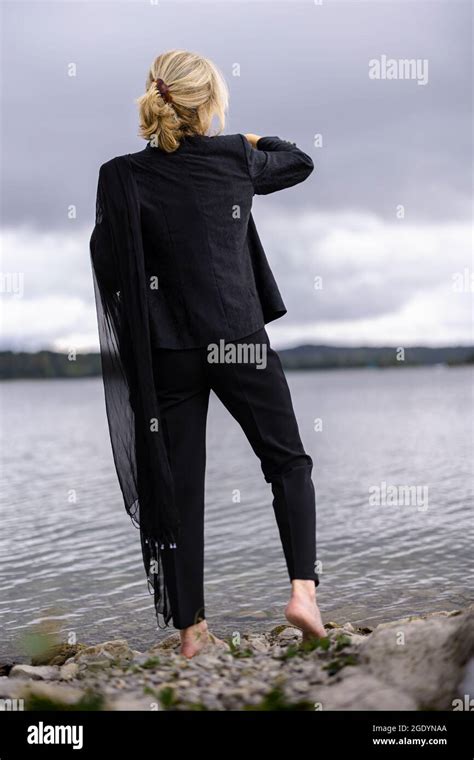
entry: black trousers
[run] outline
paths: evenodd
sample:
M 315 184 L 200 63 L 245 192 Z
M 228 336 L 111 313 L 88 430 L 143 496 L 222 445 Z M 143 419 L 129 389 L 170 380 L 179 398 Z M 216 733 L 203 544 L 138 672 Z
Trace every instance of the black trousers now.
M 154 348 L 154 373 L 161 413 L 161 421 L 182 518 L 182 529 L 179 547 L 163 549 L 163 569 L 175 628 L 185 628 L 205 618 L 204 589 L 204 498 L 206 455 L 206 422 L 211 388 L 240 425 L 259 460 L 266 481 L 271 484 L 274 510 L 290 580 L 309 579 L 320 585 L 316 566 L 316 530 L 315 491 L 311 475 L 313 463 L 302 444 L 289 390 L 279 356 L 272 348 L 266 329 L 262 328 L 251 335 L 234 341 L 221 342 L 220 353 L 214 346 L 214 355 L 210 350 L 211 346 L 193 349 L 170 349 Z

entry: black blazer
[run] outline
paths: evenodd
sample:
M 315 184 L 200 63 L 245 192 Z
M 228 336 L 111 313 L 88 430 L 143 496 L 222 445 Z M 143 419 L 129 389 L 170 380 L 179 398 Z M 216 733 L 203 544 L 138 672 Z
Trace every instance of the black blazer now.
M 314 168 L 313 160 L 293 144 L 276 137 L 261 137 L 255 150 L 241 133 L 213 137 L 197 135 L 185 138 L 174 153 L 166 153 L 148 143 L 144 149 L 129 156 L 137 187 L 147 284 L 151 341 L 156 346 L 175 349 L 205 346 L 222 338 L 228 340 L 244 337 L 286 313 L 286 308 L 268 263 L 251 214 L 252 199 L 255 194 L 265 195 L 294 185 L 306 179 Z M 113 272 L 107 272 L 107 262 L 96 261 L 95 265 L 113 280 Z M 102 223 L 99 234 L 105 234 L 106 228 Z

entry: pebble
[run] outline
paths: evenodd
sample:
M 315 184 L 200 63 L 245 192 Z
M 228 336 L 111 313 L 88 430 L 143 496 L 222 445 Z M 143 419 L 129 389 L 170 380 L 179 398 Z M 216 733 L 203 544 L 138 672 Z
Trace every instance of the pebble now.
M 440 690 L 440 683 L 461 683 L 462 670 L 468 660 L 467 632 L 471 630 L 474 608 L 418 616 L 377 626 L 373 632 L 347 622 L 326 624 L 329 641 L 329 649 L 298 650 L 302 632 L 292 626 L 278 626 L 265 633 L 242 635 L 239 649 L 244 653 L 250 650 L 250 656 L 239 656 L 239 650 L 232 653 L 217 646 L 210 647 L 190 660 L 179 654 L 179 634 L 173 634 L 143 653 L 131 648 L 126 640 L 119 639 L 88 647 L 84 645 L 62 665 L 14 665 L 7 676 L 0 677 L 0 697 L 20 696 L 23 689 L 31 689 L 48 698 L 73 704 L 90 689 L 105 696 L 105 710 L 186 710 L 192 707 L 210 710 L 240 710 L 247 706 L 266 704 L 283 708 L 294 703 L 308 703 L 300 709 L 314 709 L 314 703 L 321 703 L 324 709 L 410 710 L 415 709 L 453 709 L 448 702 L 448 689 Z M 403 627 L 407 643 L 416 638 L 416 647 L 397 648 L 397 656 L 406 659 L 391 667 L 387 661 L 394 647 L 392 631 Z M 439 648 L 447 649 L 449 641 L 451 660 L 441 655 Z M 169 690 L 172 698 L 161 701 L 162 690 Z M 342 634 L 348 643 L 342 649 L 337 643 Z M 153 658 L 159 661 L 152 667 L 140 667 Z M 428 675 L 424 663 L 431 663 Z M 271 691 L 273 697 L 265 702 Z M 424 626 L 420 633 L 420 620 Z

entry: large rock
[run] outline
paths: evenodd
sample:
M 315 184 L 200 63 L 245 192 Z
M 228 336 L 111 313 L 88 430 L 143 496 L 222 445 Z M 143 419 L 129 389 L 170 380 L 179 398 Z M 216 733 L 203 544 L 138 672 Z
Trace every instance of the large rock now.
M 24 685 L 21 695 L 25 700 L 28 710 L 28 701 L 33 698 L 45 700 L 59 706 L 63 705 L 74 706 L 84 697 L 84 691 L 79 688 L 53 682 L 47 682 L 35 681 Z
M 134 657 L 134 652 L 130 647 L 125 639 L 117 639 L 81 649 L 74 657 L 68 660 L 68 664 L 72 661 L 82 666 L 95 667 L 99 666 L 105 667 L 115 664 L 125 665 L 133 661 Z
M 156 655 L 161 652 L 168 651 L 178 651 L 181 643 L 180 633 L 174 633 L 167 637 L 162 641 L 152 646 L 147 652 L 151 655 Z
M 433 710 L 452 710 L 452 700 L 459 696 L 458 690 L 468 662 L 474 653 L 474 610 L 470 609 L 463 614 L 452 616 L 445 614 L 431 615 L 427 618 L 397 621 L 379 626 L 358 648 L 361 663 L 375 678 L 412 698 L 420 709 Z
M 11 699 L 20 698 L 25 686 L 24 680 L 19 678 L 13 679 L 4 675 L 0 679 L 0 699 Z
M 31 665 L 62 665 L 76 654 L 82 649 L 86 648 L 86 645 L 79 643 L 72 645 L 63 643 L 54 643 L 50 646 L 46 648 L 40 653 L 31 657 Z
M 15 662 L 11 661 L 2 661 L 4 662 L 0 662 L 0 677 L 8 676 Z
M 75 662 L 70 662 L 65 664 L 60 667 L 60 679 L 67 681 L 71 680 L 77 677 L 79 670 L 79 664 Z
M 59 678 L 59 666 L 36 666 L 25 664 L 16 664 L 11 670 L 9 676 L 11 678 L 20 678 L 36 680 L 54 680 Z
M 259 634 L 249 634 L 243 636 L 240 643 L 238 650 L 244 650 L 248 649 L 252 652 L 259 653 L 267 653 L 270 647 L 270 643 L 268 639 L 265 635 Z
M 313 702 L 317 705 L 316 709 L 323 711 L 334 710 L 354 711 L 363 710 L 376 711 L 380 710 L 397 711 L 416 710 L 417 706 L 415 700 L 401 689 L 394 687 L 362 670 L 354 668 L 348 668 L 343 677 L 331 684 L 319 687 L 316 691 L 312 689 Z
M 302 639 L 302 633 L 299 629 L 292 626 L 286 626 L 283 630 L 276 632 L 275 639 L 281 644 L 286 644 L 290 643 L 294 644 L 299 643 Z

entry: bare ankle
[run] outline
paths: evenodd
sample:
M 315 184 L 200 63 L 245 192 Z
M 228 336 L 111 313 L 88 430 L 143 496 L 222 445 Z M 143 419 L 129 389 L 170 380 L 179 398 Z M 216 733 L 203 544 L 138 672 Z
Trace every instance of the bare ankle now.
M 195 624 L 179 630 L 180 632 L 181 638 L 191 637 L 189 636 L 198 635 L 207 632 L 208 628 L 207 621 L 208 620 L 204 619 Z
M 291 581 L 292 589 L 292 596 L 303 597 L 314 599 L 316 598 L 316 588 L 314 580 L 295 579 Z

